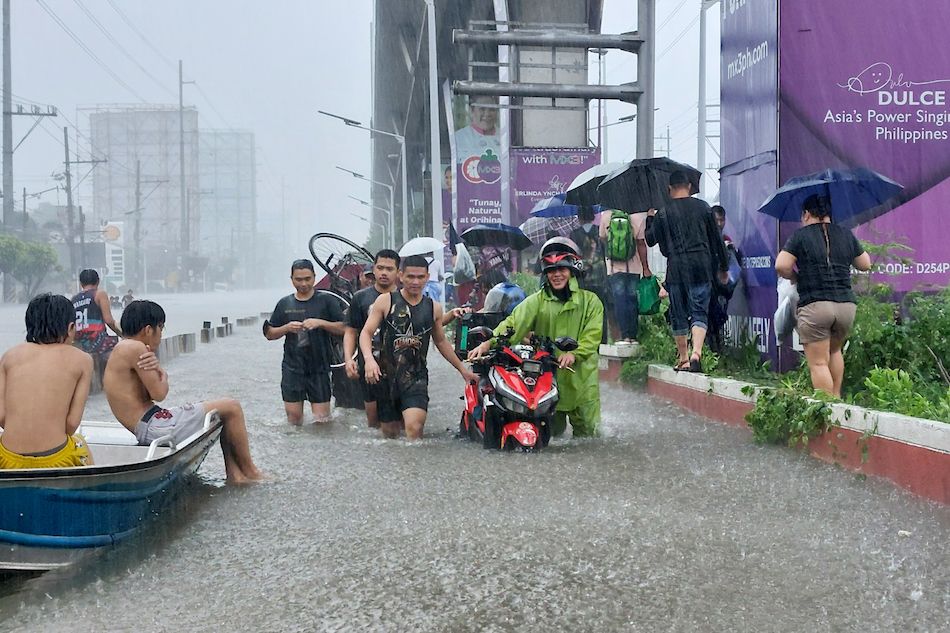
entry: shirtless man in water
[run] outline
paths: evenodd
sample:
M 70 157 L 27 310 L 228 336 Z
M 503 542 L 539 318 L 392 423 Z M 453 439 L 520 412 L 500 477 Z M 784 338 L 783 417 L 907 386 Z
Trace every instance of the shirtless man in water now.
M 148 445 L 156 438 L 171 434 L 176 443 L 180 443 L 202 429 L 206 412 L 216 409 L 222 418 L 223 428 L 220 439 L 228 482 L 238 484 L 262 479 L 262 474 L 251 459 L 243 409 L 238 401 L 231 399 L 216 400 L 165 409 L 154 402 L 166 399 L 169 387 L 167 374 L 161 367 L 153 351 L 159 347 L 165 322 L 165 311 L 156 303 L 144 300 L 130 302 L 122 313 L 120 325 L 126 338 L 116 345 L 106 366 L 103 385 L 112 412 L 127 429 L 134 433 L 140 445 Z
M 90 387 L 93 366 L 92 357 L 72 345 L 75 332 L 75 313 L 72 303 L 65 296 L 44 294 L 31 299 L 25 314 L 26 341 L 8 350 L 0 360 L 0 428 L 4 429 L 0 442 L 0 468 L 52 468 L 91 465 L 93 461 L 84 439 L 77 433 Z

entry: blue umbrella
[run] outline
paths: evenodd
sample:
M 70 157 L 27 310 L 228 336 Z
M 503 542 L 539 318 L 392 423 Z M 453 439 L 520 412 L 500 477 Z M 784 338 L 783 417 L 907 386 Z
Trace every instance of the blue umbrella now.
M 550 218 L 575 216 L 579 214 L 580 205 L 568 204 L 565 200 L 567 193 L 561 193 L 551 197 L 540 200 L 531 210 L 530 215 L 536 217 Z M 593 205 L 594 213 L 600 212 L 600 205 Z
M 790 179 L 761 205 L 758 210 L 781 221 L 794 221 L 800 218 L 805 199 L 814 194 L 826 196 L 831 200 L 831 217 L 834 222 L 844 226 L 853 227 L 870 220 L 889 209 L 885 204 L 901 194 L 903 186 L 869 169 L 859 167 L 845 170 L 830 169 L 807 175 Z

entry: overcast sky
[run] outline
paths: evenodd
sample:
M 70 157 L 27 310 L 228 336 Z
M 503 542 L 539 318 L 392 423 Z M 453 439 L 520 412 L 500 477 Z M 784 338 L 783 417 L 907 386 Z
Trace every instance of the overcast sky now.
M 55 105 L 63 116 L 45 119 L 15 153 L 15 192 L 38 191 L 55 185 L 49 174 L 63 169 L 62 127 L 76 125 L 88 135 L 88 118 L 79 109 L 100 104 L 177 104 L 177 60 L 183 59 L 185 79 L 199 83 L 185 86 L 185 104 L 198 106 L 202 127 L 246 129 L 255 132 L 258 149 L 258 215 L 275 221 L 279 217 L 281 181 L 285 181 L 288 213 L 300 239 L 293 245 L 297 255 L 306 253 L 306 238 L 317 229 L 339 232 L 361 241 L 368 227 L 349 214 L 364 211 L 346 195 L 369 196 L 367 187 L 333 168 L 337 164 L 369 173 L 369 134 L 315 115 L 319 107 L 368 122 L 370 114 L 369 48 L 372 1 L 286 0 L 17 0 L 12 3 L 13 103 Z M 699 0 L 657 0 L 657 135 L 671 127 L 674 158 L 695 164 Z M 606 0 L 603 31 L 616 33 L 636 29 L 636 3 L 629 0 Z M 609 127 L 609 160 L 632 159 L 635 146 L 635 122 Z M 709 102 L 718 101 L 718 8 L 709 11 Z M 607 83 L 635 81 L 636 57 L 614 51 L 606 56 Z M 608 123 L 636 111 L 633 105 L 611 103 L 607 109 Z M 14 143 L 18 142 L 32 122 L 28 117 L 14 117 Z M 80 186 L 78 203 L 90 203 L 91 178 Z M 56 17 L 102 62 L 101 66 L 57 22 Z M 147 38 L 148 44 L 127 24 L 116 8 Z M 88 143 L 80 138 L 81 158 L 88 158 Z M 110 33 L 115 43 L 100 31 L 90 15 Z M 707 150 L 707 161 L 716 162 L 716 154 Z M 593 65 L 590 76 L 596 82 L 597 70 Z M 55 193 L 44 198 L 55 203 Z

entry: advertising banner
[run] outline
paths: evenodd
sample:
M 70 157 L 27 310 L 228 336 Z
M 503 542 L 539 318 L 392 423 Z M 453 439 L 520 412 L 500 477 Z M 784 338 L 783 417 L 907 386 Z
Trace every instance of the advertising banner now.
M 510 161 L 512 202 L 511 207 L 511 224 L 520 225 L 530 217 L 531 210 L 539 201 L 564 192 L 573 179 L 582 172 L 600 163 L 600 152 L 598 148 L 512 148 Z
M 721 7 L 721 129 L 722 165 L 720 183 L 720 202 L 726 213 L 725 233 L 731 237 L 743 256 L 743 279 L 729 307 L 730 318 L 726 329 L 733 342 L 755 337 L 761 352 L 777 355 L 771 320 L 777 304 L 774 265 L 777 241 L 777 229 L 775 220 L 756 212 L 757 207 L 777 187 L 778 25 L 778 0 L 724 0 Z
M 898 204 L 871 210 L 855 230 L 859 238 L 877 243 L 901 242 L 911 248 L 911 265 L 882 264 L 876 272 L 880 281 L 890 282 L 898 291 L 944 287 L 950 282 L 950 251 L 941 214 L 950 206 L 950 45 L 943 34 L 950 19 L 950 3 L 943 0 L 918 0 L 912 3 L 896 3 L 890 0 L 785 0 L 781 3 L 780 132 L 780 181 L 826 168 L 860 166 L 875 170 L 905 187 Z
M 455 189 L 455 227 L 460 232 L 477 223 L 507 223 L 502 204 L 502 163 L 500 157 L 500 137 L 498 131 L 498 107 L 491 98 L 473 97 L 468 104 L 455 102 L 457 130 L 452 134 L 451 145 L 455 171 L 453 182 Z

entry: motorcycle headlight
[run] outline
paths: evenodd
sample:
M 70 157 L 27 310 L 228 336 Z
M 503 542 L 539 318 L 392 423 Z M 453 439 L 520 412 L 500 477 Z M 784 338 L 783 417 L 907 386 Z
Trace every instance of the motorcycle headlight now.
M 503 395 L 500 395 L 499 400 L 504 408 L 513 413 L 521 415 L 527 415 L 529 412 L 528 408 L 521 403 Z

